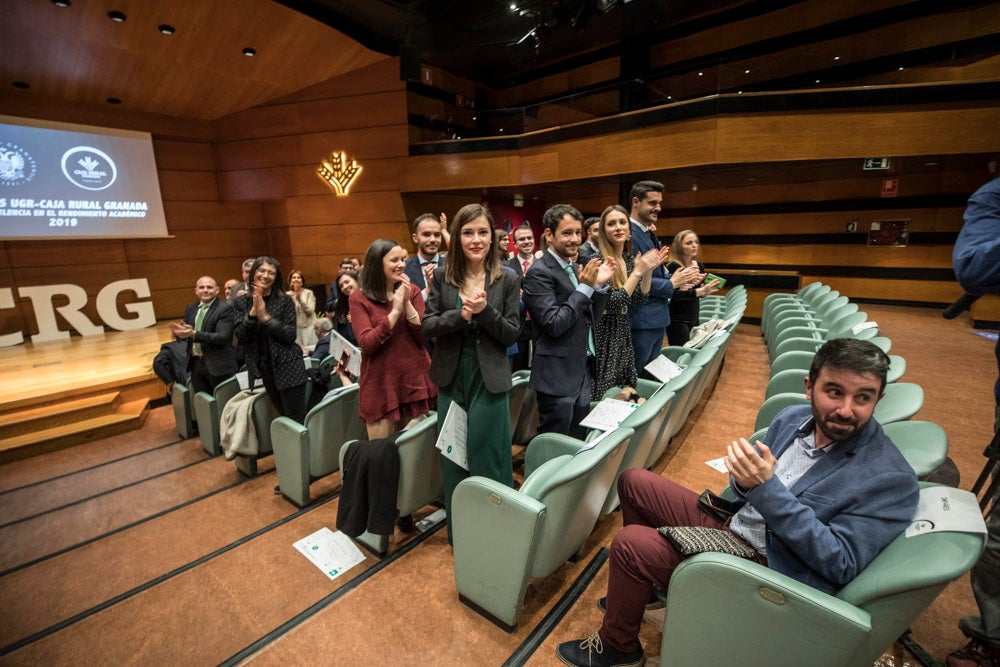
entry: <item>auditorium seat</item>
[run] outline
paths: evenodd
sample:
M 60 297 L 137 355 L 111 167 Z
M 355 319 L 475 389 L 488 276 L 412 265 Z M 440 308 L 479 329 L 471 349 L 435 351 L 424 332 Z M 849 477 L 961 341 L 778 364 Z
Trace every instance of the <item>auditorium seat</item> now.
M 669 407 L 662 427 L 645 463 L 644 467 L 649 469 L 656 463 L 669 445 L 670 441 L 683 426 L 687 416 L 686 409 L 692 402 L 691 398 L 694 391 L 697 387 L 697 378 L 704 371 L 704 367 L 696 364 L 688 367 L 678 376 L 670 380 L 670 389 L 676 393 Z
M 660 665 L 713 665 L 742 664 L 775 667 L 870 667 L 923 612 L 946 586 L 969 570 L 977 562 L 985 544 L 985 533 L 936 532 L 908 538 L 901 533 L 860 574 L 835 595 L 826 594 L 757 563 L 721 553 L 701 553 L 684 560 L 673 573 L 668 590 L 660 596 L 666 605 L 665 625 L 661 641 Z M 722 627 L 709 619 L 740 619 Z
M 249 477 L 257 476 L 258 470 L 258 459 L 272 454 L 272 446 L 270 432 L 270 424 L 279 417 L 279 413 L 265 391 L 259 389 L 253 402 L 252 417 L 258 443 L 258 455 L 245 455 L 237 454 L 234 460 L 236 467 L 241 473 Z
M 528 447 L 525 470 L 526 479 L 518 491 L 487 478 L 475 476 L 461 481 L 454 492 L 452 504 L 455 580 L 460 600 L 510 632 L 518 622 L 529 578 L 547 576 L 580 551 L 595 526 L 632 435 L 631 429 L 616 429 L 590 449 L 583 450 L 584 443 L 564 435 L 547 433 L 538 435 Z M 570 451 L 541 462 L 533 450 L 556 442 L 549 452 Z
M 924 401 L 924 391 L 919 384 L 898 382 L 886 385 L 884 395 L 874 409 L 873 416 L 878 422 L 884 425 L 889 423 L 908 420 L 922 408 Z
M 175 382 L 172 386 L 171 399 L 177 431 L 181 439 L 188 439 L 196 436 L 196 417 L 193 410 L 192 401 L 193 390 L 190 383 L 183 383 Z
M 906 369 L 906 360 L 902 356 L 896 355 L 889 355 L 890 363 L 887 375 L 887 382 L 896 382 L 904 376 Z
M 199 426 L 198 431 L 203 449 L 209 454 L 213 456 L 221 454 L 220 439 L 220 419 L 222 411 L 228 401 L 240 391 L 238 380 L 234 376 L 220 383 L 212 394 L 201 392 L 195 394 L 193 400 L 193 408 Z
M 784 409 L 791 406 L 798 405 L 808 405 L 810 400 L 806 398 L 803 387 L 803 392 L 787 392 L 774 395 L 766 399 L 759 408 L 754 427 L 755 431 L 766 428 L 770 425 L 776 415 Z
M 438 437 L 436 412 L 431 411 L 426 418 L 402 432 L 396 440 L 400 470 L 397 494 L 397 506 L 400 516 L 408 516 L 431 502 L 443 501 L 443 481 L 440 464 L 441 455 L 435 445 Z M 355 539 L 381 557 L 388 554 L 390 545 L 389 536 L 372 534 L 366 531 Z M 345 441 L 339 449 L 338 467 L 343 470 L 343 461 L 349 447 L 355 440 Z
M 781 372 L 790 369 L 805 369 L 806 373 L 811 366 L 816 351 L 805 351 L 797 350 L 784 353 L 772 359 L 770 375 L 772 377 Z
M 886 424 L 883 427 L 886 434 L 901 451 L 919 479 L 925 479 L 941 466 L 947 458 L 948 450 L 948 437 L 944 429 L 935 423 L 923 421 L 900 421 Z
M 366 435 L 365 425 L 358 415 L 358 385 L 352 385 L 344 388 L 336 394 L 323 400 L 309 411 L 302 425 L 287 417 L 280 417 L 271 422 L 270 435 L 275 458 L 279 486 L 282 494 L 300 508 L 310 504 L 310 483 L 340 469 L 340 445 L 347 440 L 364 439 Z

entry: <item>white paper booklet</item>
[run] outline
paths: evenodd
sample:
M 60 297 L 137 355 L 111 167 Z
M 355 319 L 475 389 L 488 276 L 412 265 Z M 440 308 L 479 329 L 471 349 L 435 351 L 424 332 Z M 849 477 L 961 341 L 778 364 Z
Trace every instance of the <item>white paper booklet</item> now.
M 661 382 L 666 382 L 680 375 L 684 369 L 664 355 L 657 355 L 650 363 L 645 366 L 644 370 L 648 371 L 654 377 Z
M 443 455 L 464 469 L 468 471 L 467 444 L 467 415 L 466 411 L 453 402 L 448 408 L 448 412 L 442 424 L 436 444 L 437 449 L 441 451 Z
M 364 560 L 364 555 L 346 534 L 339 532 L 333 532 L 328 527 L 324 527 L 312 534 L 294 543 L 293 546 L 306 557 L 330 579 L 334 579 Z
M 905 533 L 907 538 L 926 533 L 946 531 L 978 533 L 986 534 L 987 530 L 976 497 L 970 492 L 949 487 L 936 486 L 921 489 L 917 508 L 910 526 Z
M 592 410 L 580 423 L 583 427 L 605 431 L 615 430 L 639 405 L 611 398 L 605 398 L 599 403 Z

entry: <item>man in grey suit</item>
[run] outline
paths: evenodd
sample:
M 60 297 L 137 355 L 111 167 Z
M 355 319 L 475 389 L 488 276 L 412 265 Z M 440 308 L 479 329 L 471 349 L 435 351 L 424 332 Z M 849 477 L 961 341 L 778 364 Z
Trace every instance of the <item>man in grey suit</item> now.
M 539 432 L 558 432 L 582 439 L 586 430 L 578 424 L 589 411 L 594 364 L 594 329 L 609 299 L 607 284 L 614 272 L 614 260 L 603 261 L 593 259 L 577 271 L 576 256 L 582 239 L 583 217 L 575 207 L 561 204 L 552 207 L 543 215 L 544 235 L 548 249 L 530 268 L 523 281 L 523 294 L 533 323 L 534 355 L 529 387 L 536 392 L 539 410 Z
M 182 323 L 171 323 L 170 328 L 176 337 L 187 342 L 188 357 L 187 368 L 191 375 L 192 386 L 195 392 L 204 391 L 211 394 L 219 383 L 236 373 L 237 367 L 233 347 L 234 315 L 230 304 L 217 298 L 219 289 L 215 279 L 203 275 L 196 283 L 195 292 L 200 301 L 187 305 Z

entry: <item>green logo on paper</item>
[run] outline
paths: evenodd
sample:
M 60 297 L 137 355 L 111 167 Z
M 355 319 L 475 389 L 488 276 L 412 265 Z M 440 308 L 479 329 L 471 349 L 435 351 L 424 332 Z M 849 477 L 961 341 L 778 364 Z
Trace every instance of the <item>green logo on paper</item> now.
M 447 451 L 447 453 L 451 453 L 452 451 L 452 446 L 448 446 Z

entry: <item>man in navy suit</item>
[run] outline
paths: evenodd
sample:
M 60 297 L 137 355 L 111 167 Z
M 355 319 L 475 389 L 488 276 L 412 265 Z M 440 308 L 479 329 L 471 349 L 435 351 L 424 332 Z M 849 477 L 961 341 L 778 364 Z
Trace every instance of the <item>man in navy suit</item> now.
M 582 240 L 583 216 L 572 206 L 562 204 L 551 207 L 542 217 L 547 250 L 527 271 L 522 284 L 523 294 L 533 325 L 534 357 L 528 386 L 536 392 L 539 411 L 539 432 L 557 432 L 583 439 L 586 430 L 578 425 L 589 411 L 594 364 L 593 333 L 609 298 L 607 283 L 614 272 L 614 262 L 595 259 L 578 268 L 575 260 Z
M 697 266 L 679 270 L 670 275 L 661 264 L 653 270 L 650 290 L 645 304 L 640 307 L 629 305 L 632 339 L 636 369 L 641 375 L 645 366 L 655 359 L 661 349 L 666 328 L 670 321 L 669 301 L 675 289 L 697 281 Z M 641 181 L 634 184 L 630 192 L 631 212 L 631 236 L 633 252 L 644 253 L 654 248 L 660 249 L 661 244 L 655 232 L 655 226 L 661 206 L 664 188 L 663 184 L 655 181 Z
M 505 262 L 506 266 L 519 275 L 523 279 L 527 271 L 537 260 L 535 256 L 535 246 L 532 228 L 527 224 L 523 224 L 512 231 L 516 250 L 513 257 Z M 519 334 L 517 341 L 518 351 L 514 356 L 512 362 L 512 370 L 517 371 L 531 369 L 532 325 L 527 313 L 522 309 Z
M 237 369 L 233 346 L 234 316 L 231 304 L 217 298 L 219 289 L 215 279 L 203 275 L 196 283 L 195 292 L 200 300 L 186 307 L 183 323 L 171 323 L 170 328 L 176 337 L 187 341 L 188 367 L 194 392 L 204 391 L 211 394 L 219 383 L 235 374 Z
M 433 270 L 445 264 L 445 257 L 439 252 L 442 242 L 442 226 L 438 216 L 431 213 L 423 213 L 414 220 L 412 238 L 418 249 L 418 254 L 406 260 L 404 272 L 410 278 L 411 282 L 419 287 L 426 302 L 428 295 L 427 287 L 430 283 L 429 276 L 433 275 Z

